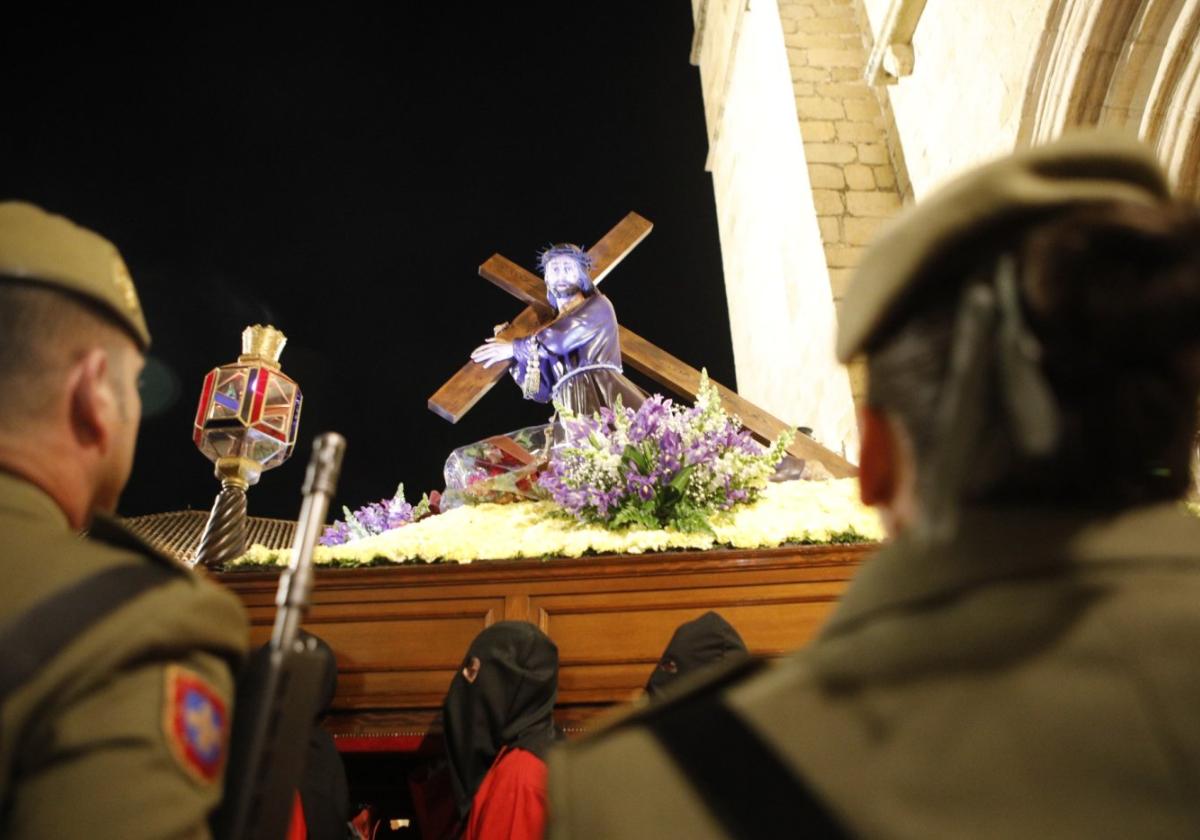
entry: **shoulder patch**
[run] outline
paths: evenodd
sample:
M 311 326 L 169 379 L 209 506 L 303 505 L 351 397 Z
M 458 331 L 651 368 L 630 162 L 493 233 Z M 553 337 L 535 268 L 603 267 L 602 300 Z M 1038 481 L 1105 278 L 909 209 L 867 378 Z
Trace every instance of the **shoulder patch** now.
M 176 665 L 166 668 L 163 717 L 164 733 L 169 747 L 176 760 L 189 775 L 205 784 L 215 783 L 224 764 L 229 731 L 229 721 L 226 703 L 214 688 L 198 674 Z

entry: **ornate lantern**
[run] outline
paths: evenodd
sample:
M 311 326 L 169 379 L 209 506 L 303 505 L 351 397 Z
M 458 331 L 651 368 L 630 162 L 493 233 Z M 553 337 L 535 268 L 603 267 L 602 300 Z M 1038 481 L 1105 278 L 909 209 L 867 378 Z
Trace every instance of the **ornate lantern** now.
M 254 325 L 242 331 L 242 353 L 236 362 L 215 368 L 206 375 L 194 424 L 193 439 L 200 451 L 215 463 L 215 474 L 222 484 L 193 562 L 209 566 L 219 566 L 241 555 L 246 549 L 246 489 L 256 483 L 263 472 L 286 462 L 295 448 L 302 398 L 298 385 L 280 370 L 279 361 L 287 336 L 272 326 Z

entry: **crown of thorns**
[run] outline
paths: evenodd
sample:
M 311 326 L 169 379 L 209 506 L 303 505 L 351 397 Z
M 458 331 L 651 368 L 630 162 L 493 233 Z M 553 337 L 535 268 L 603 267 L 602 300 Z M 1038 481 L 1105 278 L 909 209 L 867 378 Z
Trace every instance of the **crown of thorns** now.
M 590 274 L 595 262 L 588 253 L 578 246 L 570 243 L 557 243 L 549 246 L 538 253 L 538 269 L 544 272 L 547 265 L 551 260 L 560 257 L 567 257 L 573 259 L 584 273 Z

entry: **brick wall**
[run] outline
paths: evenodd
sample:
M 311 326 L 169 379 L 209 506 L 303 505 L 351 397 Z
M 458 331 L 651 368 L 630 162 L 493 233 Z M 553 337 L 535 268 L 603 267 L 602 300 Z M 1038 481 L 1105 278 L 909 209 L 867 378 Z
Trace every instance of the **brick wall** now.
M 862 78 L 867 58 L 867 42 L 853 0 L 779 0 L 778 4 L 793 82 L 796 111 L 803 139 L 807 167 L 813 187 L 813 205 L 818 218 L 834 301 L 839 301 L 865 249 L 883 223 L 899 210 L 907 180 L 898 144 L 889 149 L 888 117 L 876 93 Z M 854 396 L 861 399 L 863 387 L 861 371 L 855 368 L 851 374 Z
M 815 185 L 813 173 L 806 165 L 787 52 L 776 6 L 765 0 L 699 0 L 693 5 L 698 25 L 692 60 L 700 66 L 710 145 L 707 167 L 712 173 L 739 393 L 790 423 L 812 427 L 819 441 L 852 459 L 857 459 L 857 431 L 849 377 L 833 356 L 836 318 L 826 257 L 845 259 L 857 252 L 852 244 L 835 243 L 840 252 L 826 246 L 813 202 L 840 192 Z M 868 225 L 875 209 L 862 205 L 864 195 L 877 202 L 874 188 L 853 199 L 859 220 Z M 863 171 L 851 170 L 850 178 L 861 178 Z
M 813 191 L 813 202 L 822 235 L 834 299 L 839 301 L 854 267 L 881 224 L 899 209 L 901 200 L 895 168 L 889 154 L 883 114 L 873 89 L 862 80 L 867 54 L 852 0 L 779 0 L 779 8 L 794 86 L 796 107 Z

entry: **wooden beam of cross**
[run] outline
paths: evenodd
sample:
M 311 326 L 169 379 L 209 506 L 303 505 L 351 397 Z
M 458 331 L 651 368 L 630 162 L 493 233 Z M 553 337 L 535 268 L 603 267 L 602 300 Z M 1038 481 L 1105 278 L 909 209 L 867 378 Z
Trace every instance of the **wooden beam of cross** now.
M 530 335 L 552 321 L 557 314 L 547 301 L 542 279 L 497 253 L 480 266 L 480 275 L 527 304 L 527 308 L 500 333 L 498 337 L 510 340 Z M 620 342 L 623 362 L 675 393 L 694 401 L 702 375 L 699 371 L 620 325 Z M 499 365 L 491 369 L 470 362 L 429 399 L 429 409 L 455 423 L 507 372 L 507 366 Z M 593 281 L 596 285 L 651 231 L 652 224 L 636 213 L 630 213 L 589 251 L 595 265 Z M 758 440 L 767 444 L 789 427 L 785 423 L 714 380 L 716 387 L 727 410 L 739 416 L 744 426 Z M 838 454 L 824 447 L 808 436 L 798 433 L 787 451 L 796 457 L 821 462 L 836 478 L 849 477 L 857 473 L 856 467 Z

